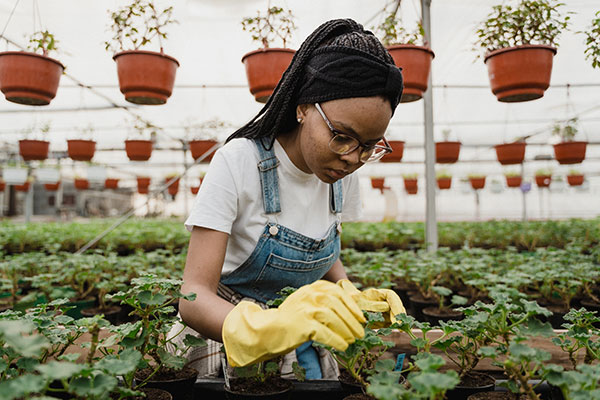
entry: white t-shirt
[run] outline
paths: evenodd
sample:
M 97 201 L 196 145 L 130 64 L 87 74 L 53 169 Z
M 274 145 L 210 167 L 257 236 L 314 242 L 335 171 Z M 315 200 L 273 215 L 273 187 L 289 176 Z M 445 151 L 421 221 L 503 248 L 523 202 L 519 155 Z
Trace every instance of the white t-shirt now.
M 323 182 L 314 175 L 303 172 L 294 165 L 277 140 L 274 145 L 275 154 L 281 164 L 277 167 L 281 213 L 266 215 L 263 206 L 262 193 L 258 168 L 259 154 L 255 144 L 252 140 L 242 138 L 232 140 L 216 151 L 197 195 L 191 212 L 185 223 L 186 228 L 190 231 L 197 226 L 228 233 L 229 237 L 222 274 L 227 275 L 241 265 L 252 253 L 267 222 L 274 222 L 306 236 L 316 239 L 322 239 L 326 234 L 330 226 L 336 221 L 336 217 L 330 210 L 330 185 Z M 343 178 L 343 193 L 342 222 L 359 219 L 361 212 L 361 205 L 358 178 L 354 173 Z

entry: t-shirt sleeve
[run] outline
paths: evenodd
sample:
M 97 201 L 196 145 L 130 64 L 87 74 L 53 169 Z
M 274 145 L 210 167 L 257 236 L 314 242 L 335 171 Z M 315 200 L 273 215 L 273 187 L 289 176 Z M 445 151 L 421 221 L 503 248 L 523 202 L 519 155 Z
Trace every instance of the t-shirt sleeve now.
M 198 226 L 231 234 L 232 225 L 237 216 L 238 206 L 238 191 L 236 186 L 235 175 L 232 170 L 227 158 L 221 150 L 217 150 L 212 160 L 196 197 L 191 211 L 185 223 L 186 229 L 191 232 L 194 226 Z
M 358 221 L 362 216 L 362 204 L 360 194 L 358 174 L 354 173 L 343 179 L 343 195 L 342 218 L 342 222 Z

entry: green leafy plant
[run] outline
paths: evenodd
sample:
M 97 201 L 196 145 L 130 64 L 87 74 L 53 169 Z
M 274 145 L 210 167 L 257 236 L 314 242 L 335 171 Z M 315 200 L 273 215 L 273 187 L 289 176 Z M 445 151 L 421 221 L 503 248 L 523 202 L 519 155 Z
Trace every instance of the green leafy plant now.
M 417 179 L 418 177 L 418 173 L 405 173 L 401 176 L 405 179 Z
M 507 2 L 494 6 L 491 12 L 476 31 L 478 38 L 475 45 L 485 53 L 504 48 L 530 44 L 538 44 L 558 46 L 557 40 L 559 35 L 567 28 L 570 18 L 569 13 L 562 15 L 561 8 L 565 4 L 555 0 L 521 0 Z
M 128 49 L 133 50 L 137 50 L 147 45 L 157 38 L 160 44 L 160 49 L 162 53 L 162 39 L 167 39 L 166 27 L 177 22 L 172 18 L 173 6 L 167 7 L 161 10 L 155 5 L 153 0 L 131 0 L 131 3 L 122 7 L 115 11 L 109 11 L 110 16 L 112 23 L 110 27 L 113 33 L 113 37 L 108 41 L 105 42 L 105 49 L 114 53 Z
M 388 10 L 388 4 L 380 13 L 385 16 L 384 20 L 377 26 L 373 28 L 375 32 L 381 39 L 382 43 L 386 46 L 401 44 L 424 45 L 425 35 L 422 23 L 419 22 L 414 30 L 410 32 L 406 30 L 401 19 L 397 16 L 400 6 L 401 1 L 396 1 L 389 4 L 392 10 Z
M 290 9 L 286 10 L 280 7 L 273 6 L 268 8 L 264 16 L 258 11 L 256 17 L 245 17 L 242 21 L 242 29 L 251 33 L 253 40 L 259 42 L 263 48 L 268 48 L 276 39 L 280 39 L 283 43 L 284 49 L 292 35 L 292 31 L 296 29 L 294 22 L 294 17 Z
M 471 179 L 475 179 L 484 178 L 485 176 L 484 174 L 478 173 L 470 173 L 472 174 L 468 174 L 468 178 Z
M 546 366 L 546 371 L 547 381 L 551 384 L 560 388 L 563 396 L 564 400 L 596 400 L 600 398 L 600 364 L 592 365 L 584 364 L 579 366 L 574 370 L 564 371 L 563 366 L 553 365 Z
M 541 168 L 535 171 L 535 176 L 550 176 L 552 175 L 552 171 L 550 169 L 546 168 Z
M 553 125 L 552 130 L 552 135 L 560 137 L 563 142 L 567 142 L 573 140 L 578 131 L 577 126 L 576 128 L 577 122 L 577 118 L 572 118 L 562 122 L 557 122 Z
M 576 169 L 569 169 L 568 174 L 568 176 L 577 176 L 582 175 L 581 171 L 580 171 Z
M 558 346 L 569 355 L 569 360 L 573 368 L 576 369 L 579 363 L 577 359 L 579 353 L 583 351 L 584 355 L 583 362 L 586 364 L 592 364 L 600 359 L 600 344 L 596 339 L 600 334 L 600 329 L 595 327 L 600 321 L 595 312 L 587 311 L 584 307 L 578 310 L 572 308 L 563 318 L 568 322 L 562 325 L 566 330 L 566 332 L 561 333 L 551 341 Z
M 30 38 L 28 43 L 27 49 L 35 53 L 41 51 L 44 56 L 47 56 L 50 52 L 59 50 L 57 46 L 58 41 L 54 37 L 54 35 L 47 30 L 35 32 Z
M 444 169 L 436 171 L 436 178 L 438 179 L 451 178 L 452 176 L 452 174 L 448 171 L 449 170 Z
M 517 171 L 507 171 L 503 174 L 507 177 L 520 177 L 521 175 L 521 173 Z
M 590 61 L 593 68 L 600 68 L 600 11 L 595 13 L 595 17 L 592 21 L 591 26 L 586 30 L 582 32 L 586 38 L 585 44 L 586 48 L 584 52 L 586 59 Z

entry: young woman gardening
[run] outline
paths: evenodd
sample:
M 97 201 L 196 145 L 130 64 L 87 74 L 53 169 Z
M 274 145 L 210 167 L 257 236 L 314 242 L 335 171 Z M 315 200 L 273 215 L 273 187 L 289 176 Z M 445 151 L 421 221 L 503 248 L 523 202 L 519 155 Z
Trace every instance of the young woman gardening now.
M 186 262 L 182 292 L 197 294 L 196 301 L 181 301 L 180 313 L 188 328 L 210 339 L 208 346 L 189 353 L 190 365 L 198 369 L 201 376 L 216 375 L 220 369 L 220 341 L 224 344 L 228 361 L 233 366 L 242 366 L 286 354 L 282 372 L 296 359 L 306 370 L 308 379 L 337 378 L 337 369 L 332 359 L 311 344 L 313 340 L 342 350 L 364 333 L 362 310 L 383 311 L 390 320 L 405 309 L 393 291 L 372 289 L 360 292 L 349 282 L 339 257 L 341 222 L 359 217 L 360 203 L 357 176 L 351 174 L 367 162 L 376 161 L 391 150 L 383 135 L 402 94 L 402 74 L 377 38 L 351 19 L 329 21 L 317 28 L 302 44 L 266 105 L 252 120 L 229 137 L 226 144 L 216 152 L 185 225 L 192 232 Z M 265 309 L 264 302 L 278 297 L 278 291 L 287 286 L 300 288 L 275 309 Z

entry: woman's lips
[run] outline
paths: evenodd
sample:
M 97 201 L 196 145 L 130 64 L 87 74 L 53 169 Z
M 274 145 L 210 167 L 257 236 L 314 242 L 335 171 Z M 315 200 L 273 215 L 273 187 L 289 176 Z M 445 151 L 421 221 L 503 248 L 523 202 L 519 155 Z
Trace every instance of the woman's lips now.
M 348 172 L 344 170 L 328 169 L 328 171 L 333 178 L 337 179 L 341 179 L 347 175 L 348 175 Z

